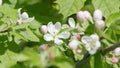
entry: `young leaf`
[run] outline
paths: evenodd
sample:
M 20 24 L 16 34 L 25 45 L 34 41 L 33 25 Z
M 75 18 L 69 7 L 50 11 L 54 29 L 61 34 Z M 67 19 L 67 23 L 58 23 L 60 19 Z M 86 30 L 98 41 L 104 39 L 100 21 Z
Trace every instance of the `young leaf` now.
M 61 0 L 57 0 L 56 3 L 60 6 L 60 10 L 59 13 L 61 13 L 65 16 L 63 17 L 65 18 L 77 12 L 83 7 L 86 0 L 63 0 L 65 1 Z
M 113 0 L 115 1 L 111 0 L 92 0 L 92 4 L 94 5 L 95 9 L 99 9 L 102 10 L 103 14 L 103 17 L 104 15 L 106 19 L 110 14 L 114 13 L 119 12 L 120 2 L 119 0 Z

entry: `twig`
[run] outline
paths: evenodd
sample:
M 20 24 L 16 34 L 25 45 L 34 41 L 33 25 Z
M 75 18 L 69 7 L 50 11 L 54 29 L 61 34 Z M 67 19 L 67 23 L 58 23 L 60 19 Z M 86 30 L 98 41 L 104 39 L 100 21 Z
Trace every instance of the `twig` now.
M 103 56 L 111 51 L 113 51 L 115 48 L 120 47 L 120 41 L 118 42 L 117 42 L 111 46 L 103 50 L 101 51 L 103 52 L 101 52 Z
M 102 50 L 101 53 L 103 56 L 110 52 L 111 50 L 112 52 L 115 48 L 120 47 L 120 41 L 118 42 L 117 42 L 111 46 L 107 48 Z M 89 62 L 90 54 L 87 53 L 87 55 L 86 53 L 82 60 L 77 61 L 76 64 L 76 68 L 78 68 L 84 64 L 84 63 L 88 63 Z

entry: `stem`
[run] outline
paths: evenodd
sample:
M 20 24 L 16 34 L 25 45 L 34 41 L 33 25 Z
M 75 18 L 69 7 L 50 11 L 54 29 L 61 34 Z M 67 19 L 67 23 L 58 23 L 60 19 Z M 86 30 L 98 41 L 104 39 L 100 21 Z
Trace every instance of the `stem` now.
M 118 42 L 117 42 L 111 46 L 103 50 L 101 51 L 103 52 L 101 52 L 103 56 L 111 51 L 112 51 L 118 47 L 120 47 L 120 41 Z
M 112 52 L 115 48 L 120 47 L 120 41 L 118 42 L 117 42 L 111 46 L 102 50 L 101 53 L 103 56 L 110 52 L 111 50 Z M 87 63 L 88 61 L 89 63 L 90 54 L 87 53 L 87 55 L 86 53 L 82 60 L 77 61 L 76 64 L 76 68 L 78 68 L 83 65 Z

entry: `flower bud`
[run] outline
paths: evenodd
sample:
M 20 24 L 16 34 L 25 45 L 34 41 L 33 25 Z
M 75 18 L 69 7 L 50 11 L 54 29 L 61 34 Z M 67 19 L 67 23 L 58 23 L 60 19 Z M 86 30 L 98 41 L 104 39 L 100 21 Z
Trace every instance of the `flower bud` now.
M 77 36 L 77 39 L 80 39 L 80 34 L 78 32 Z
M 84 11 L 85 18 L 92 23 L 93 23 L 92 17 L 90 13 L 88 11 Z
M 111 60 L 112 63 L 117 63 L 119 61 L 117 57 L 112 57 Z
M 20 18 L 18 21 L 17 19 L 16 25 L 18 25 L 22 24 L 22 22 Z
M 120 47 L 119 47 L 115 49 L 114 52 L 116 56 L 120 55 Z
M 83 11 L 79 11 L 77 14 L 77 18 L 79 21 L 84 22 L 86 19 Z
M 43 34 L 47 33 L 47 26 L 46 25 L 42 25 L 41 28 L 42 33 L 45 33 Z
M 78 49 L 75 51 L 79 54 L 82 54 L 82 50 Z
M 102 20 L 96 20 L 95 23 L 96 28 L 101 29 L 105 26 L 105 22 Z
M 98 9 L 94 11 L 93 17 L 95 21 L 97 20 L 101 20 L 102 18 L 102 14 L 101 10 Z
M 79 44 L 78 40 L 74 39 L 75 40 L 70 41 L 68 45 L 71 49 L 76 50 L 78 45 L 79 45 Z

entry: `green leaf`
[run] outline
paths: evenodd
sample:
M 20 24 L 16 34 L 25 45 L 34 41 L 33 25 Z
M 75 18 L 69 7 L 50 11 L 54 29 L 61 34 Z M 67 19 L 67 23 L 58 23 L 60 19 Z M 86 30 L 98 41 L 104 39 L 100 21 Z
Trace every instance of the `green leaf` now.
M 56 3 L 60 6 L 59 10 L 60 9 L 59 13 L 63 13 L 61 14 L 64 15 L 64 19 L 65 18 L 77 12 L 83 7 L 86 0 L 63 0 L 65 1 L 61 0 L 57 0 Z
M 120 13 L 119 12 L 117 13 L 112 14 L 107 18 L 106 23 L 106 24 L 108 27 L 117 20 L 120 20 Z
M 0 62 L 1 60 L 0 67 L 8 68 L 12 68 L 10 67 L 14 65 L 18 62 L 16 61 L 25 61 L 29 59 L 24 55 L 22 54 L 18 54 L 11 51 L 7 50 L 5 54 L 1 56 L 0 57 Z
M 119 12 L 120 2 L 119 0 L 92 0 L 93 6 L 94 4 L 95 9 L 99 9 L 103 12 L 103 16 L 105 16 L 105 18 L 106 18 L 113 13 Z
M 27 31 L 21 31 L 20 34 L 24 36 L 24 37 L 30 41 L 35 41 L 39 42 L 40 41 L 38 37 L 31 31 L 33 30 L 27 29 L 25 30 Z
M 101 52 L 99 52 L 95 54 L 94 57 L 94 68 L 104 68 L 103 63 L 103 58 L 100 53 Z
M 113 30 L 118 34 L 120 34 L 120 20 L 118 20 L 116 21 L 110 25 L 109 29 Z

